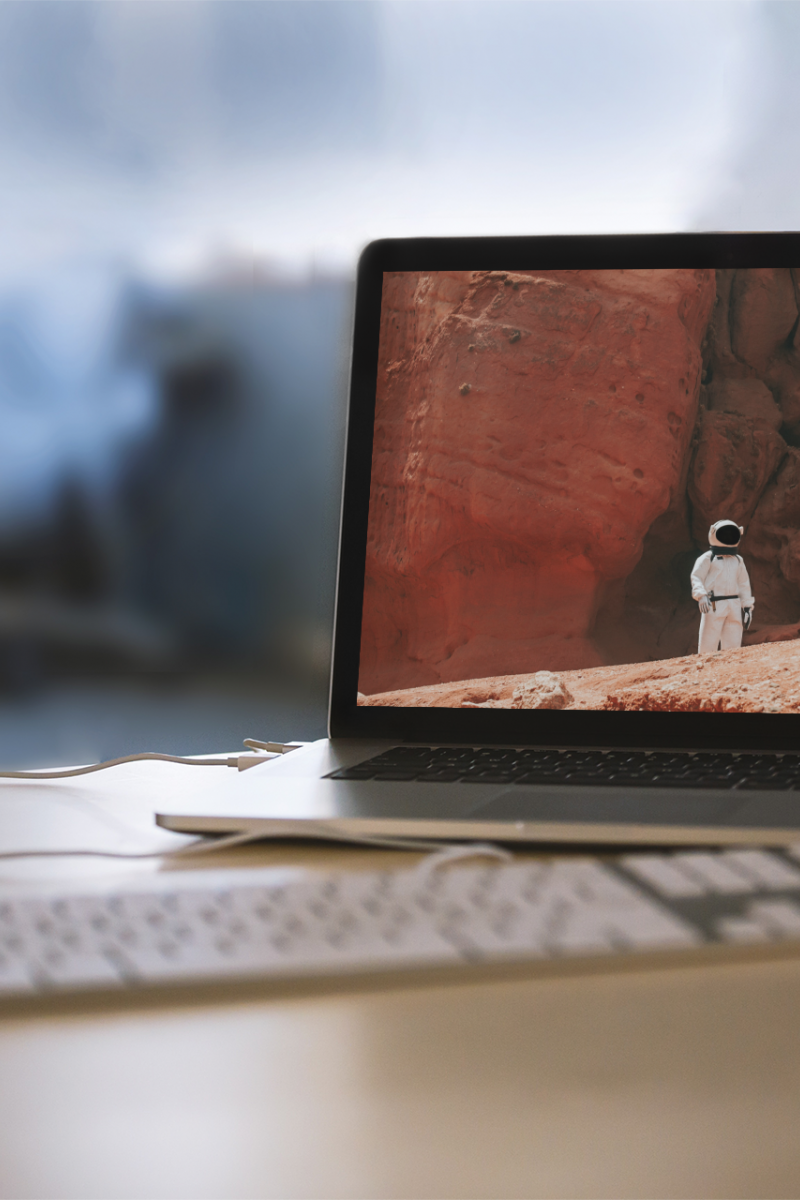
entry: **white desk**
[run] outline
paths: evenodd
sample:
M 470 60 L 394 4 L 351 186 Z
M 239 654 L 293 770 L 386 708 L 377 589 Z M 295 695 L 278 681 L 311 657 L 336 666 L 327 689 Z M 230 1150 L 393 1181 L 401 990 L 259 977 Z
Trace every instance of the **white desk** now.
M 800 960 L 567 978 L 440 985 L 324 990 L 254 999 L 234 990 L 215 1002 L 70 1002 L 48 1013 L 0 1020 L 0 1188 L 4 1197 L 143 1197 L 798 1196 L 800 1181 Z M 234 771 L 140 764 L 116 772 L 54 785 L 0 785 L 0 837 L 5 848 L 22 845 L 162 845 L 172 836 L 150 830 L 150 812 L 176 789 L 236 786 Z M 379 851 L 261 848 L 227 856 L 227 863 L 399 859 Z M 28 875 L 156 869 L 77 861 L 13 868 Z

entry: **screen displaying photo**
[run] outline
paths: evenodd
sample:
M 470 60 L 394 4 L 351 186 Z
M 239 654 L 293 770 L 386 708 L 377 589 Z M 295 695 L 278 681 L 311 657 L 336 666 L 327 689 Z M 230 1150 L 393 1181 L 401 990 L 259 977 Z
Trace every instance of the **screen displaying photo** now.
M 358 701 L 362 706 L 800 713 L 800 270 L 752 268 L 736 270 L 688 269 L 392 273 L 384 275 Z

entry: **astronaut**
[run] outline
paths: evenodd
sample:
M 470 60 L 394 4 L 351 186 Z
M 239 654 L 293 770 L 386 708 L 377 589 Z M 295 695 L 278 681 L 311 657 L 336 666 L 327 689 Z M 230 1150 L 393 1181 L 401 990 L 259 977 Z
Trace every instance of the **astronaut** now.
M 744 530 L 731 520 L 720 520 L 711 526 L 709 533 L 710 549 L 697 559 L 691 574 L 692 597 L 698 602 L 701 614 L 698 650 L 699 655 L 741 646 L 743 632 L 750 626 L 754 604 L 748 573 L 743 560 L 736 550 Z

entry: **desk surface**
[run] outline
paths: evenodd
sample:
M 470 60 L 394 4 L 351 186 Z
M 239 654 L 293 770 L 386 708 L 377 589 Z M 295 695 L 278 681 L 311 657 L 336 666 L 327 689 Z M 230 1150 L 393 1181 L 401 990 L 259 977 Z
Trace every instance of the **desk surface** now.
M 537 980 L 492 978 L 466 983 L 331 988 L 256 998 L 233 990 L 213 1002 L 69 1003 L 44 1013 L 0 1020 L 0 1188 L 6 1197 L 370 1197 L 655 1196 L 796 1197 L 800 1192 L 800 959 Z M 46 844 L 143 848 L 181 840 L 151 827 L 152 811 L 177 789 L 236 786 L 233 771 L 138 764 L 113 773 L 54 785 L 0 785 L 0 837 L 3 849 Z M 374 850 L 264 848 L 228 854 L 225 864 L 366 862 L 408 860 Z M 74 860 L 63 864 L 0 865 L 2 879 L 155 870 Z

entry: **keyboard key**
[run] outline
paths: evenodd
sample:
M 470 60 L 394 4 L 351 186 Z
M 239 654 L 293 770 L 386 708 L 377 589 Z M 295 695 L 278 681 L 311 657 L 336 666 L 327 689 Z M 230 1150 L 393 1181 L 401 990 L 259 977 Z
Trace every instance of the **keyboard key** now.
M 676 788 L 685 789 L 695 786 L 695 780 L 689 779 L 679 776 L 673 776 L 661 775 L 641 781 L 643 786 L 662 788 Z
M 528 784 L 551 785 L 556 784 L 560 785 L 569 782 L 563 774 L 539 772 L 534 772 L 518 776 L 512 781 L 516 784 Z
M 367 780 L 373 778 L 375 771 L 371 769 L 353 768 L 344 768 L 333 773 L 328 777 L 332 779 L 357 780 Z
M 513 776 L 506 774 L 494 772 L 483 772 L 481 773 L 472 773 L 460 776 L 460 781 L 466 783 L 481 783 L 485 784 L 502 783 L 509 783 L 513 782 Z
M 747 915 L 763 927 L 766 932 L 775 937 L 800 937 L 800 908 L 788 900 L 755 902 L 749 906 Z
M 762 924 L 746 917 L 736 916 L 722 917 L 714 925 L 720 938 L 725 942 L 751 944 L 767 941 L 770 935 Z
M 15 993 L 33 990 L 36 985 L 35 980 L 27 966 L 24 958 L 5 949 L 0 949 L 0 996 L 4 993 Z
M 676 867 L 706 887 L 708 891 L 723 894 L 736 894 L 745 893 L 755 890 L 755 884 L 741 872 L 734 869 L 723 856 L 699 851 L 677 854 L 673 860 Z
M 647 884 L 660 894 L 670 898 L 686 898 L 706 895 L 707 887 L 696 878 L 688 875 L 669 857 L 656 855 L 627 855 L 621 861 L 626 870 Z
M 791 790 L 797 786 L 796 782 L 768 776 L 769 777 L 748 777 L 738 784 L 739 790 L 775 790 L 784 791 Z
M 751 880 L 756 886 L 770 890 L 780 890 L 788 888 L 800 888 L 800 870 L 771 853 L 761 850 L 737 850 L 725 852 L 722 857 L 725 863 Z
M 608 923 L 607 928 L 614 944 L 630 950 L 660 950 L 686 948 L 700 944 L 703 939 L 698 932 L 665 911 L 651 910 L 646 914 L 632 913 L 615 915 Z
M 709 775 L 700 778 L 686 781 L 682 786 L 685 788 L 728 790 L 734 786 L 735 781 L 723 776 L 713 775 Z

